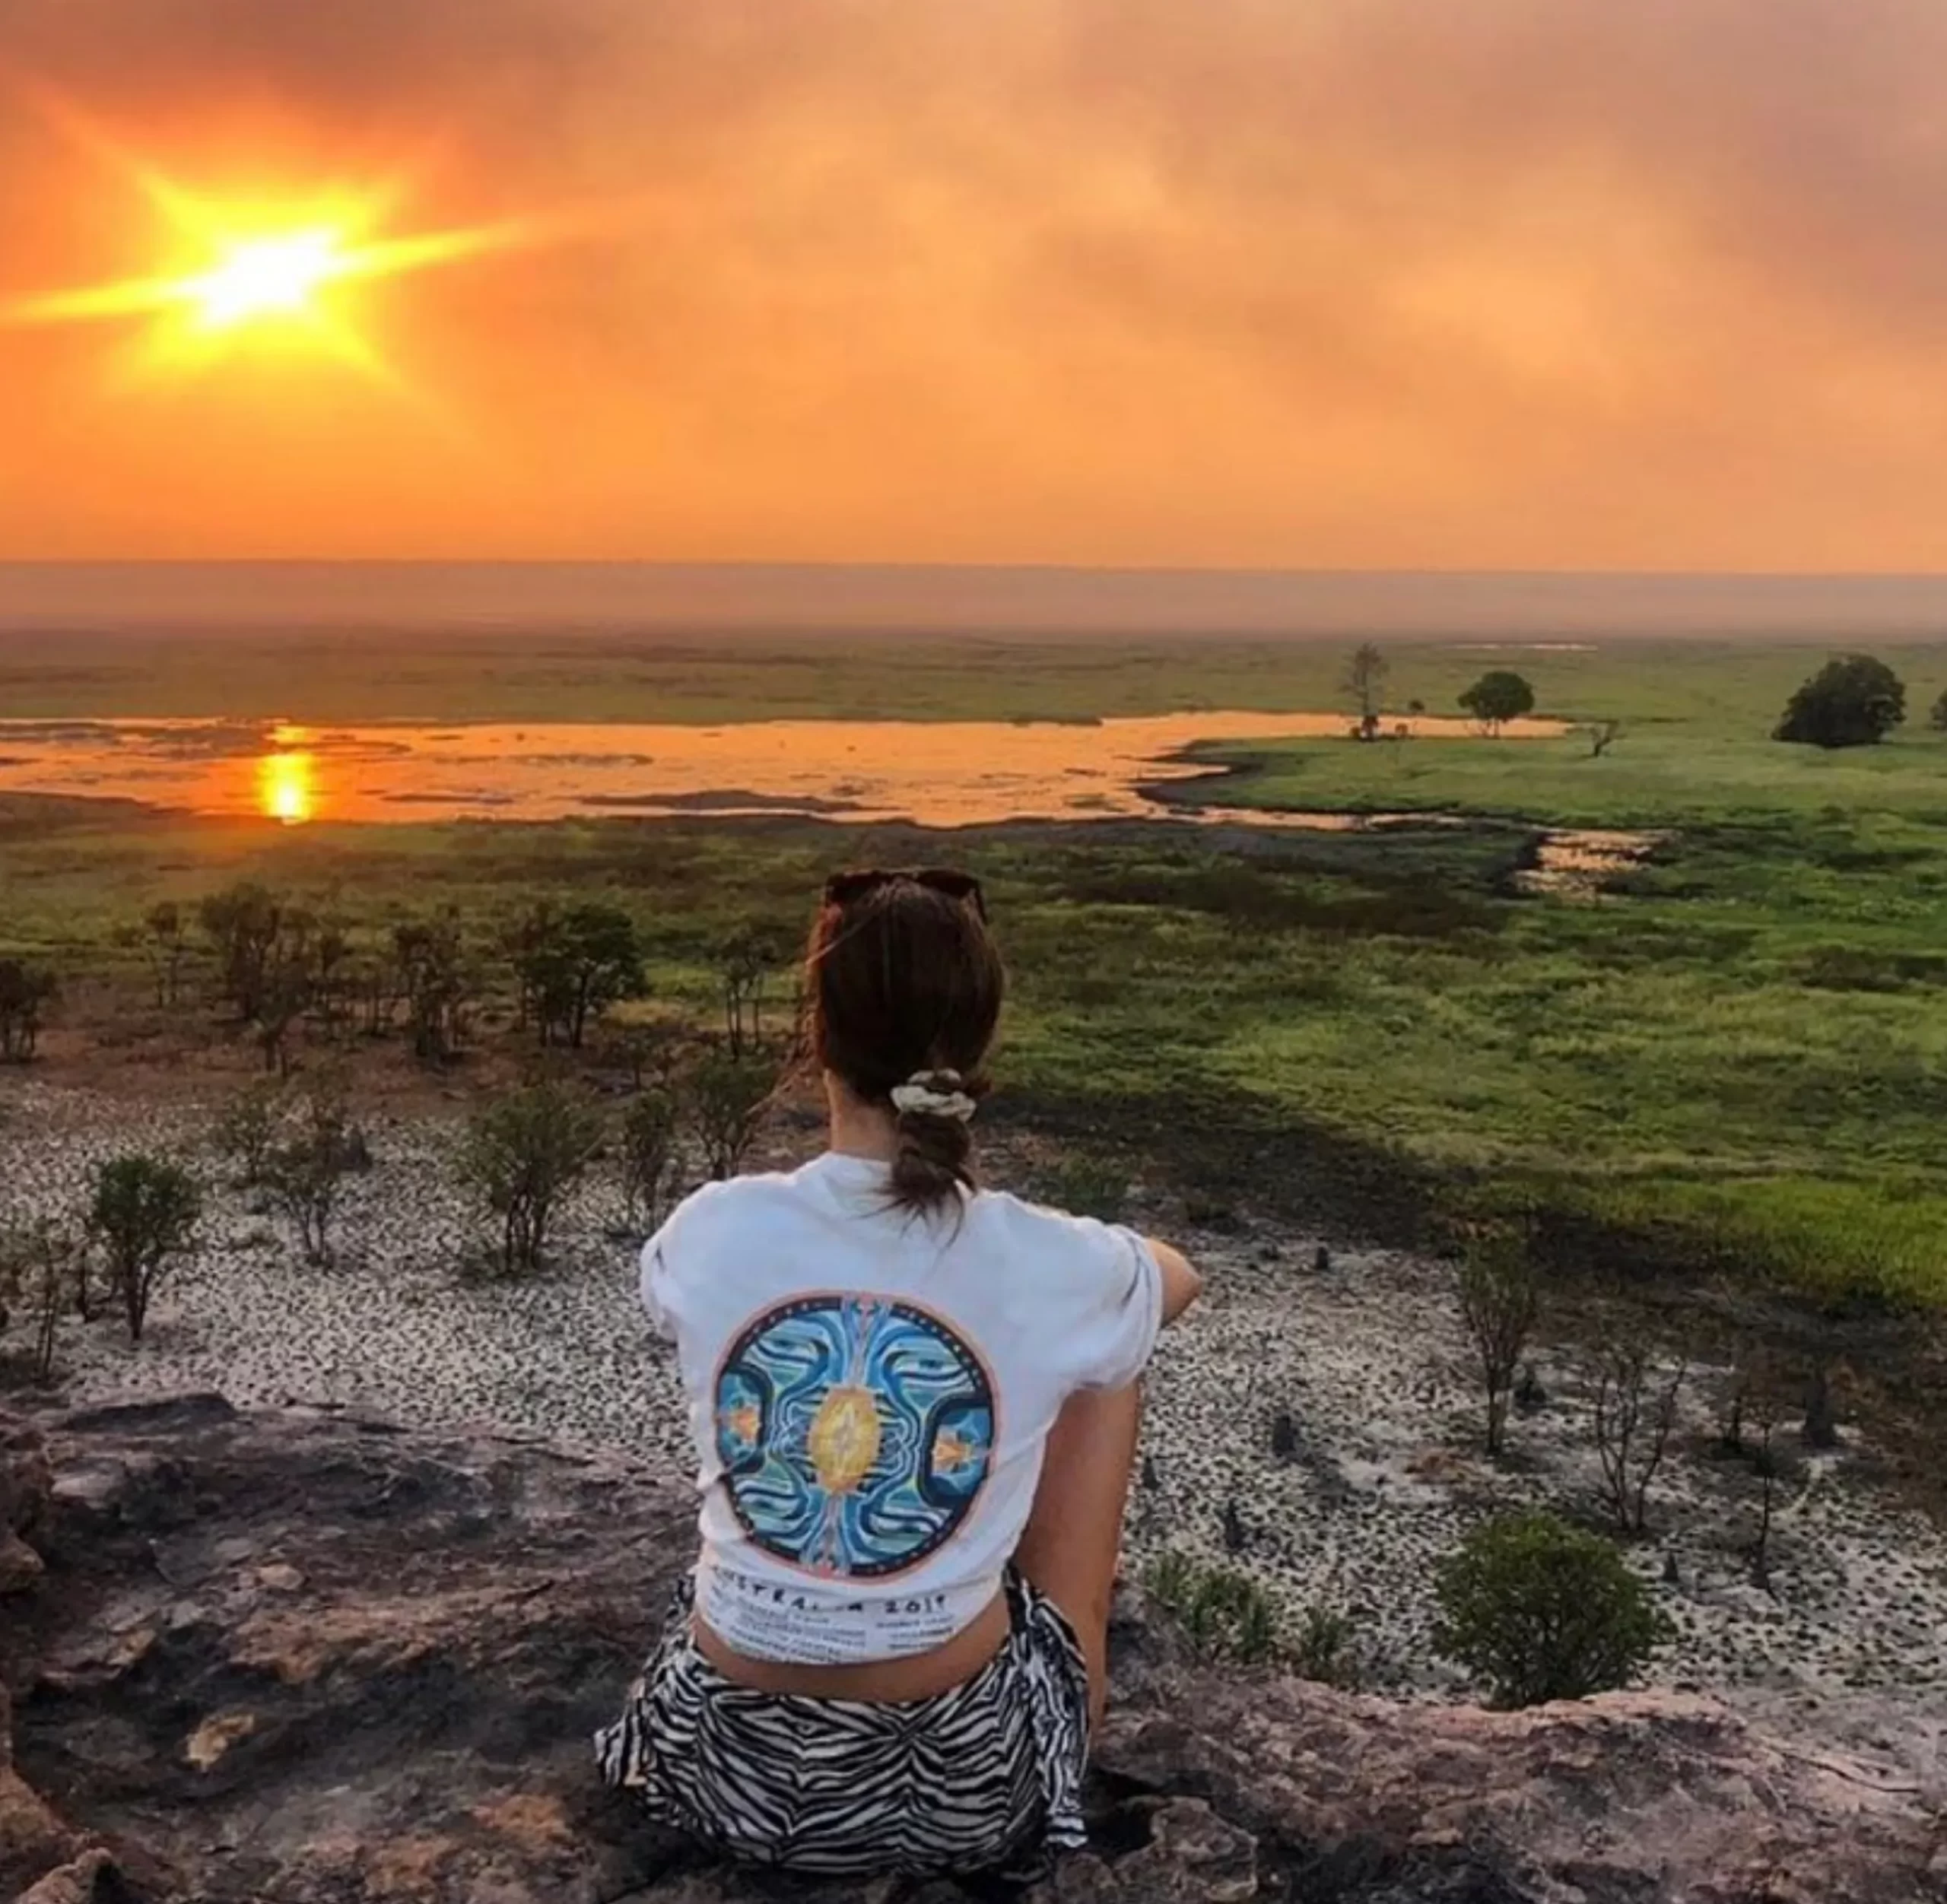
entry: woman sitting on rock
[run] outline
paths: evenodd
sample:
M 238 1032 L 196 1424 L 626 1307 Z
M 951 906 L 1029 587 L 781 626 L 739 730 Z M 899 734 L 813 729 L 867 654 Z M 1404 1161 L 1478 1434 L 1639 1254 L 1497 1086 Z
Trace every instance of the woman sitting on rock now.
M 1199 1278 L 1177 1251 L 1122 1228 L 975 1187 L 969 1134 L 1003 998 L 1003 973 L 977 881 L 963 873 L 847 872 L 830 881 L 812 934 L 806 981 L 810 1034 L 830 1102 L 830 1148 L 798 1169 L 707 1185 L 683 1202 L 643 1252 L 641 1291 L 654 1324 L 675 1344 L 700 1467 L 701 1553 L 659 1649 L 597 1749 L 608 1780 L 642 1791 L 652 1812 L 736 1856 L 815 1873 L 1035 1871 L 1053 1850 L 1085 1841 L 1080 1793 L 1091 1729 L 1104 1709 L 1107 1622 L 1140 1415 L 1138 1381 L 1160 1331 L 1195 1299 Z

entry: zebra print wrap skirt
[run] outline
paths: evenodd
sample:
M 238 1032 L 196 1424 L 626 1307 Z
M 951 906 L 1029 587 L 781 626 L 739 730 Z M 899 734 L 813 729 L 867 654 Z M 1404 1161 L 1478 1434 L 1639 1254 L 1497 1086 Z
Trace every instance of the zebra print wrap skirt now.
M 678 1588 L 669 1625 L 618 1721 L 596 1734 L 597 1761 L 611 1786 L 640 1789 L 650 1814 L 727 1855 L 748 1861 L 827 1876 L 990 1871 L 1018 1879 L 1040 1875 L 1055 1852 L 1085 1843 L 1081 1795 L 1089 1744 L 1087 1666 L 1072 1626 L 1053 1604 L 1011 1569 L 1005 1584 L 1012 1617 L 1010 1635 L 987 1664 L 961 1685 L 925 1700 L 881 1703 L 770 1693 L 737 1685 L 713 1668 L 695 1645 L 691 1622 L 693 1588 L 687 1577 Z

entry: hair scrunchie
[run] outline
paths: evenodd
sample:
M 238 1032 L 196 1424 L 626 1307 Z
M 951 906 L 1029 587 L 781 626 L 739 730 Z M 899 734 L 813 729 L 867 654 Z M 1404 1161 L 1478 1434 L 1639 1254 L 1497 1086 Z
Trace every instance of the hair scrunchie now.
M 963 1090 L 961 1074 L 952 1071 L 924 1071 L 914 1073 L 905 1083 L 894 1087 L 889 1093 L 893 1105 L 900 1113 L 939 1117 L 966 1123 L 975 1115 L 976 1100 Z

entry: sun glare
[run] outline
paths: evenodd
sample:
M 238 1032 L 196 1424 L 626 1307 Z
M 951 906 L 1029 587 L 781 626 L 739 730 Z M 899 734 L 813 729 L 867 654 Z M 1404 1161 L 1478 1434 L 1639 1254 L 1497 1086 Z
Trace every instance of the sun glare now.
M 376 181 L 366 189 L 237 202 L 193 192 L 115 141 L 73 107 L 48 106 L 48 116 L 56 125 L 122 170 L 163 220 L 161 267 L 149 274 L 0 303 L 0 327 L 148 320 L 135 338 L 131 367 L 141 373 L 181 373 L 204 370 L 231 355 L 322 355 L 338 360 L 396 390 L 404 383 L 367 338 L 358 281 L 388 279 L 485 255 L 558 241 L 573 233 L 568 221 L 522 217 L 473 227 L 389 236 L 380 227 L 401 195 L 399 181 Z
M 183 281 L 185 295 L 193 299 L 200 320 L 207 328 L 221 329 L 264 316 L 301 315 L 311 307 L 314 294 L 321 287 L 351 269 L 341 234 L 329 228 L 235 243 L 205 275 Z
M 259 763 L 258 804 L 263 815 L 287 826 L 301 824 L 313 818 L 316 803 L 313 756 L 303 751 L 280 751 L 265 756 Z

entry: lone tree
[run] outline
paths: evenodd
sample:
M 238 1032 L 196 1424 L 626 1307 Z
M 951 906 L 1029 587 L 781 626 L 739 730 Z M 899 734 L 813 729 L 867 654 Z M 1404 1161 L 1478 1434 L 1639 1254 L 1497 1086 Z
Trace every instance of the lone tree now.
M 329 1234 L 343 1178 L 353 1166 L 362 1146 L 354 1134 L 341 1090 L 334 1081 L 315 1083 L 304 1091 L 262 1160 L 262 1179 L 268 1194 L 296 1226 L 304 1261 L 314 1266 L 326 1267 L 335 1259 Z
M 603 1120 L 593 1103 L 559 1082 L 537 1083 L 503 1096 L 475 1118 L 468 1128 L 459 1160 L 459 1178 L 500 1221 L 500 1235 L 493 1261 L 502 1274 L 511 1276 L 538 1268 L 546 1246 L 550 1225 L 561 1201 L 580 1181 L 603 1140 Z
M 265 1071 L 287 1079 L 292 1071 L 289 1035 L 314 1002 L 316 991 L 312 946 L 313 920 L 296 909 L 285 909 L 278 931 L 267 948 L 259 975 L 255 1011 L 252 1014 Z
M 69 1223 L 43 1217 L 29 1226 L 14 1233 L 0 1233 L 0 1334 L 5 1334 L 17 1307 L 30 1327 L 28 1366 L 31 1380 L 43 1385 L 51 1380 L 55 1364 L 60 1318 L 69 1297 L 84 1248 L 84 1239 Z
M 621 1119 L 619 1141 L 621 1182 L 629 1223 L 646 1236 L 656 1229 L 675 1201 L 681 1178 L 677 1146 L 677 1106 L 672 1091 L 659 1084 L 642 1090 L 630 1101 Z
M 406 1004 L 414 1056 L 424 1064 L 443 1064 L 455 1058 L 465 1038 L 474 987 L 459 914 L 450 908 L 430 920 L 404 922 L 392 928 L 392 964 L 396 988 L 388 993 L 381 981 L 369 992 L 368 1024 L 390 1018 L 390 998 L 401 997 Z
M 1789 1476 L 1790 1464 L 1787 1451 L 1777 1444 L 1777 1433 L 1790 1412 L 1793 1392 L 1788 1363 L 1764 1344 L 1747 1338 L 1738 1345 L 1721 1445 L 1725 1452 L 1747 1457 L 1755 1485 L 1757 1521 L 1745 1548 L 1752 1585 L 1770 1591 L 1772 1546 L 1779 1489 Z
M 97 1173 L 88 1226 L 105 1255 L 110 1286 L 121 1298 L 132 1342 L 140 1342 L 153 1290 L 163 1276 L 189 1249 L 202 1205 L 200 1189 L 186 1169 L 175 1163 L 137 1153 L 103 1163 Z
M 1887 665 L 1871 655 L 1853 654 L 1833 658 L 1795 692 L 1774 733 L 1774 739 L 1831 749 L 1878 744 L 1904 719 L 1904 687 Z
M 43 1008 L 58 995 L 58 982 L 51 969 L 30 962 L 9 958 L 0 960 L 0 1062 L 26 1063 L 35 1055 Z
M 1342 684 L 1344 690 L 1354 701 L 1361 716 L 1359 738 L 1369 741 L 1376 738 L 1390 664 L 1382 649 L 1371 643 L 1361 644 L 1348 658 Z
M 1526 1344 L 1534 1328 L 1539 1309 L 1539 1287 L 1531 1249 L 1525 1232 L 1499 1224 L 1480 1226 L 1466 1237 L 1459 1275 L 1459 1292 L 1463 1323 L 1478 1360 L 1486 1398 L 1485 1452 L 1492 1457 L 1503 1452 L 1508 1410 Z
M 1605 1508 L 1619 1531 L 1639 1534 L 1647 1531 L 1649 1493 L 1655 1477 L 1665 1461 L 1678 1423 L 1679 1407 L 1688 1368 L 1682 1360 L 1660 1376 L 1652 1345 L 1620 1317 L 1612 1319 L 1598 1364 L 1592 1427 L 1602 1476 L 1601 1494 Z
M 199 922 L 216 957 L 220 993 L 246 1022 L 256 1020 L 262 1001 L 267 971 L 284 928 L 287 906 L 278 895 L 259 884 L 246 881 L 205 896 L 199 907 Z
M 165 900 L 151 907 L 144 919 L 141 941 L 154 982 L 157 1007 L 164 1009 L 179 1001 L 181 969 L 189 954 L 188 922 L 177 902 Z
M 1491 735 L 1497 734 L 1506 722 L 1529 713 L 1536 705 L 1533 687 L 1522 676 L 1510 671 L 1498 670 L 1488 672 L 1458 697 L 1458 704 Z
M 739 1058 L 758 1049 L 760 1044 L 764 990 L 767 976 L 783 961 L 784 953 L 775 935 L 759 923 L 745 922 L 732 929 L 717 946 L 716 961 L 723 992 L 726 1035 L 730 1055 Z
M 1947 690 L 1943 690 L 1933 704 L 1929 716 L 1929 722 L 1931 728 L 1936 731 L 1947 732 Z
M 1669 1635 L 1669 1626 L 1644 1585 L 1610 1541 L 1540 1511 L 1490 1522 L 1475 1529 L 1440 1565 L 1435 1579 L 1440 1616 L 1434 1636 L 1435 1648 L 1485 1683 L 1494 1705 L 1520 1709 L 1555 1699 L 1577 1699 L 1625 1686 Z
M 230 1099 L 219 1114 L 211 1131 L 211 1144 L 218 1156 L 236 1169 L 240 1185 L 249 1189 L 263 1182 L 266 1160 L 278 1137 L 284 1088 L 277 1081 L 261 1078 L 244 1086 Z
M 311 1002 L 319 1025 L 326 1036 L 333 1039 L 351 1016 L 348 1009 L 352 999 L 351 979 L 354 971 L 353 939 L 345 925 L 332 919 L 320 920 L 310 949 L 312 963 Z

